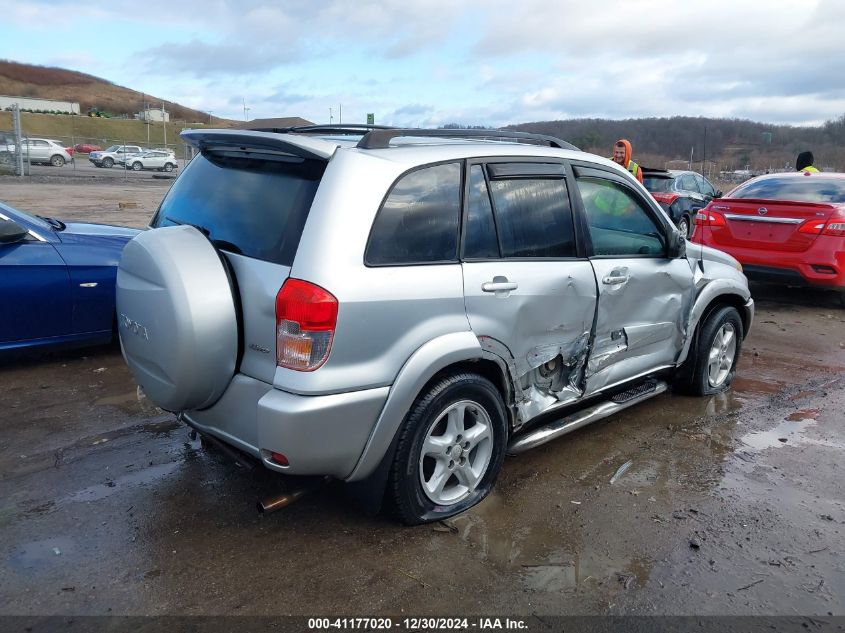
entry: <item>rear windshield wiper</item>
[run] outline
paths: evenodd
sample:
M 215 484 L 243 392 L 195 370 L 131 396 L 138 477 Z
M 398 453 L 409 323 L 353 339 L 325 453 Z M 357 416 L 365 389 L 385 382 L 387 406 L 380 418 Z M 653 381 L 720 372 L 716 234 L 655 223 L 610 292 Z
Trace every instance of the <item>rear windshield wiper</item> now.
M 235 244 L 226 240 L 212 238 L 210 230 L 200 225 L 186 222 L 171 218 L 164 218 L 168 221 L 178 225 L 191 226 L 201 232 L 215 247 L 232 252 L 236 254 L 243 254 L 242 249 Z

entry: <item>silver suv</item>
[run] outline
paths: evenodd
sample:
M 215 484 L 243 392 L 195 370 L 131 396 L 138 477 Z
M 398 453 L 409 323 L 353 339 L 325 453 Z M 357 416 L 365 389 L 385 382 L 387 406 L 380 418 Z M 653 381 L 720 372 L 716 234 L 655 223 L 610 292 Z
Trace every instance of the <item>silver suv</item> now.
M 447 518 L 476 504 L 491 491 L 506 454 L 524 451 L 667 390 L 668 383 L 703 396 L 728 388 L 753 314 L 753 302 L 739 264 L 727 254 L 686 242 L 648 192 L 616 164 L 549 137 L 497 131 L 361 129 L 300 127 L 281 131 L 190 130 L 181 136 L 199 151 L 166 196 L 147 230 L 126 245 L 117 277 L 118 327 L 125 359 L 148 397 L 201 433 L 260 460 L 268 469 L 294 475 L 326 475 L 359 485 L 374 499 L 388 499 L 402 520 L 410 524 Z

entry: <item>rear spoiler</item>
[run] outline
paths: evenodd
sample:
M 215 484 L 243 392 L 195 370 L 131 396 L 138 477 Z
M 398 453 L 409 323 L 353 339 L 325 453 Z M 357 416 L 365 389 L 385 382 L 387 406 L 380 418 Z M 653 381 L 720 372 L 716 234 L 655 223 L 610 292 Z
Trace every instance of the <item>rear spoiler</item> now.
M 222 146 L 260 149 L 283 152 L 306 159 L 329 160 L 337 149 L 338 144 L 321 139 L 300 135 L 288 134 L 270 134 L 262 132 L 243 130 L 203 130 L 184 130 L 180 136 L 188 144 L 202 151 L 211 147 L 218 147 Z

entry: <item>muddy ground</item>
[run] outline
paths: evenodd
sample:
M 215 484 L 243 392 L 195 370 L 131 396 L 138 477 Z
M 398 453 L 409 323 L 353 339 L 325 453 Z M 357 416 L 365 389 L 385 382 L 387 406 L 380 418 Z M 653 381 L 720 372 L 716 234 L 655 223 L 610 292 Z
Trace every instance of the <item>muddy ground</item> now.
M 746 344 L 732 391 L 703 400 L 668 393 L 519 457 L 508 458 L 493 494 L 477 507 L 446 524 L 406 528 L 386 516 L 366 515 L 345 496 L 343 486 L 334 483 L 271 516 L 257 515 L 256 499 L 297 484 L 263 471 L 246 472 L 189 437 L 185 428 L 140 396 L 116 346 L 29 359 L 0 367 L 0 614 L 391 614 L 764 614 L 845 615 L 845 314 L 827 294 L 756 288 L 757 318 Z M 0 199 L 42 213 L 143 226 L 166 188 L 160 185 L 8 185 L 2 182 Z M 139 202 L 138 209 L 118 209 L 119 201 Z M 630 460 L 631 466 L 611 485 L 613 474 Z

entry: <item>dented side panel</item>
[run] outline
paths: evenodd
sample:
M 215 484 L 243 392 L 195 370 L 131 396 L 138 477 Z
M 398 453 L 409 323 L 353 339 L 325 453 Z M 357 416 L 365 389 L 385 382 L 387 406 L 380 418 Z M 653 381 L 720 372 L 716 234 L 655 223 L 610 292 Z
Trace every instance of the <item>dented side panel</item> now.
M 495 354 L 506 361 L 514 387 L 515 427 L 546 409 L 562 402 L 574 401 L 583 394 L 583 379 L 597 299 L 596 285 L 592 267 L 587 260 L 555 261 L 518 261 L 499 260 L 487 262 L 463 262 L 466 311 L 470 326 L 479 339 L 482 349 Z M 511 287 L 515 285 L 511 290 L 490 290 L 494 288 Z
M 645 258 L 599 258 L 592 260 L 599 289 L 598 309 L 594 339 L 586 371 L 586 390 L 588 394 L 637 376 L 652 369 L 674 364 L 687 336 L 690 315 L 695 293 L 692 267 L 687 259 Z

